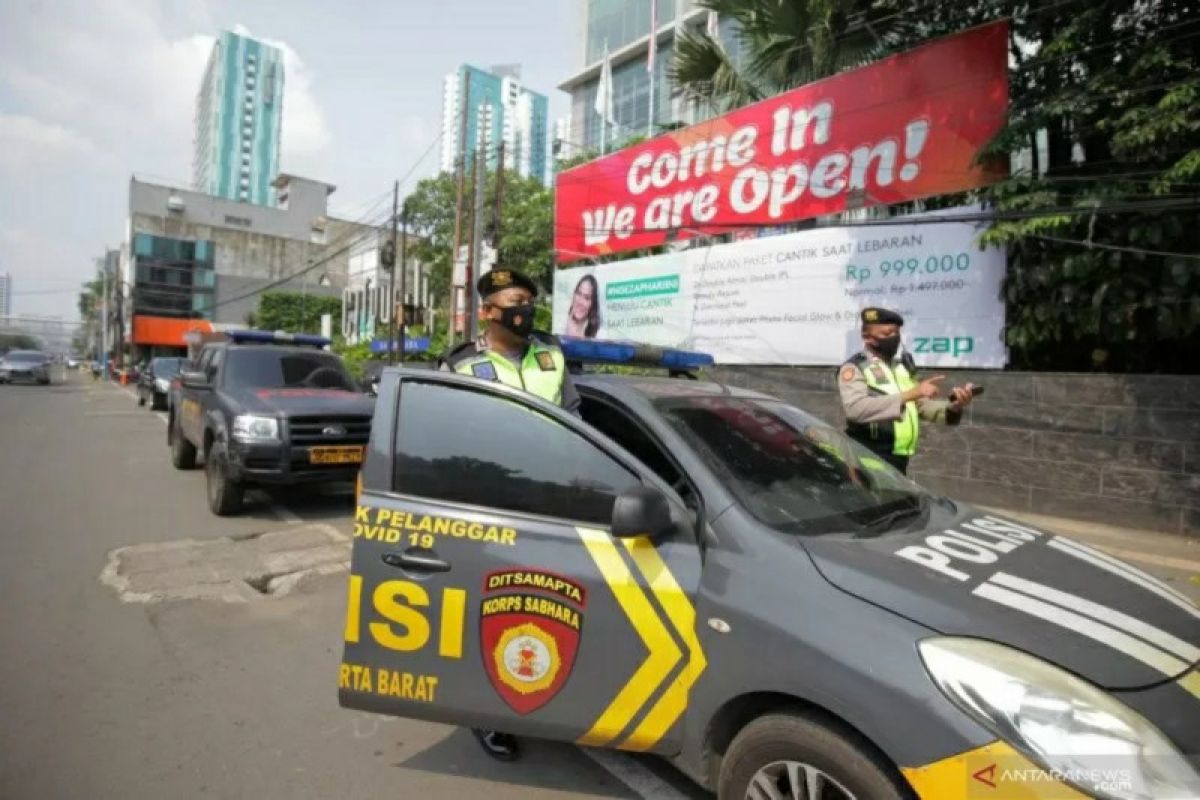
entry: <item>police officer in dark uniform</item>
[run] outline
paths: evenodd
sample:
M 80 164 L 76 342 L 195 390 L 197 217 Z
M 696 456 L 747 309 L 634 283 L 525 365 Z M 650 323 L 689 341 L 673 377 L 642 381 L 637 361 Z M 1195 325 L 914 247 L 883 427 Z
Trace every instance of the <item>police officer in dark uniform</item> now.
M 906 472 L 909 460 L 917 451 L 920 420 L 957 425 L 961 419 L 962 409 L 972 400 L 974 387 L 970 384 L 952 389 L 948 400 L 937 398 L 943 374 L 918 381 L 916 366 L 909 352 L 900 353 L 901 343 L 900 329 L 904 323 L 902 316 L 887 309 L 872 307 L 861 311 L 863 350 L 840 367 L 838 381 L 840 395 L 847 422 L 847 434 L 870 449 L 902 472 Z
M 556 338 L 550 334 L 533 330 L 534 312 L 533 300 L 537 295 L 537 286 L 530 278 L 512 268 L 497 268 L 484 274 L 477 283 L 487 324 L 476 341 L 463 343 L 448 353 L 443 360 L 443 368 L 520 388 L 578 414 L 579 396 L 568 373 L 564 356 Z
M 577 415 L 580 399 L 567 370 L 564 355 L 554 335 L 533 330 L 534 310 L 533 300 L 537 294 L 537 285 L 524 274 L 510 268 L 497 268 L 483 275 L 477 283 L 487 324 L 476 341 L 462 343 L 447 354 L 442 362 L 442 368 L 519 388 L 558 405 Z M 513 734 L 474 728 L 473 733 L 487 754 L 500 760 L 511 761 L 520 757 L 519 742 Z

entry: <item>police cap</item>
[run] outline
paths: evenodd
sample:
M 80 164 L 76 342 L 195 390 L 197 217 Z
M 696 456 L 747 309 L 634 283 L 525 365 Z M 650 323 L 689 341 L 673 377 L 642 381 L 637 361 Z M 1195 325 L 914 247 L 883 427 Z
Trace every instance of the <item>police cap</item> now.
M 893 324 L 899 326 L 903 326 L 904 322 L 903 317 L 899 314 L 888 309 L 877 307 L 869 307 L 862 310 L 861 315 L 862 324 Z
M 518 287 L 526 289 L 535 297 L 538 293 L 537 287 L 532 279 L 520 272 L 510 268 L 496 268 L 482 275 L 477 283 L 477 288 L 481 297 L 486 298 L 492 294 L 507 288 Z

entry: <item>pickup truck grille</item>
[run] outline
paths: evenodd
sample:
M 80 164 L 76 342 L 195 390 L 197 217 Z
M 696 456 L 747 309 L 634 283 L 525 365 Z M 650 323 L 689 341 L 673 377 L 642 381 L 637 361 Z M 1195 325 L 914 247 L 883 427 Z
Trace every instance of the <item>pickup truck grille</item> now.
M 368 442 L 371 416 L 343 415 L 341 416 L 305 416 L 293 417 L 288 420 L 291 444 L 296 446 L 364 445 Z M 343 433 L 326 433 L 329 429 L 345 431 Z

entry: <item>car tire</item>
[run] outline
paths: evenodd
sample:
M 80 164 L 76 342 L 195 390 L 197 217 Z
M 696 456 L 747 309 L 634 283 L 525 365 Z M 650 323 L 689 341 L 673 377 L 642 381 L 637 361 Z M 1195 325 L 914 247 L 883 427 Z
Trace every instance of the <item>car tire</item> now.
M 802 713 L 777 713 L 763 716 L 753 721 L 740 731 L 729 747 L 720 766 L 717 795 L 720 800 L 740 800 L 752 796 L 751 789 L 756 783 L 773 785 L 783 797 L 810 796 L 803 787 L 793 794 L 789 782 L 798 775 L 819 775 L 826 783 L 820 797 L 841 800 L 907 800 L 913 795 L 894 768 L 864 740 L 849 732 Z M 763 796 L 774 796 L 769 792 L 759 792 Z M 798 765 L 790 771 L 787 765 Z
M 229 516 L 241 510 L 245 486 L 229 477 L 226 453 L 223 445 L 215 442 L 210 448 L 205 458 L 206 489 L 209 508 L 212 513 L 219 516 Z
M 195 468 L 195 464 L 197 452 L 196 447 L 190 442 L 186 438 L 178 428 L 178 421 L 172 419 L 168 427 L 171 450 L 171 460 L 174 467 L 180 470 L 190 470 Z
M 151 398 L 150 410 L 165 410 L 167 404 L 165 395 L 154 393 Z
M 146 405 L 146 400 L 144 396 L 141 392 L 138 392 L 137 397 L 137 406 L 141 407 Z

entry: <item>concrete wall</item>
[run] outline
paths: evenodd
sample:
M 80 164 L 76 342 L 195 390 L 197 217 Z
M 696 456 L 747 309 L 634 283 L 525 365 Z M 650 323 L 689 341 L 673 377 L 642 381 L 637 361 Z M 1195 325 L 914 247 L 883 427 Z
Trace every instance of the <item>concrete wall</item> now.
M 970 381 L 986 386 L 986 394 L 975 401 L 958 427 L 923 425 L 921 447 L 909 470 L 916 480 L 934 490 L 958 499 L 1010 509 L 1189 535 L 1200 535 L 1200 376 L 1140 376 L 947 370 L 947 386 Z M 720 367 L 711 372 L 716 379 L 773 394 L 839 427 L 844 424 L 836 389 L 835 368 Z
M 130 183 L 129 212 L 131 217 L 158 217 L 190 225 L 238 229 L 244 232 L 309 241 L 314 221 L 326 214 L 327 185 L 302 179 L 293 179 L 288 188 L 288 208 L 284 209 L 231 200 L 182 189 L 132 179 Z M 168 210 L 168 200 L 173 194 L 183 201 L 183 210 L 178 212 Z

